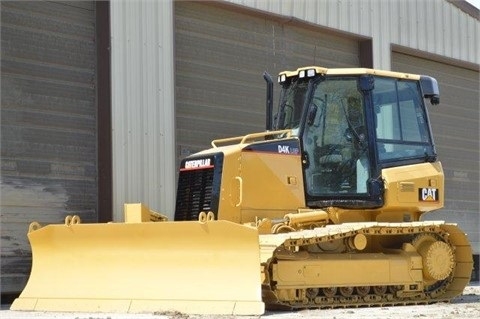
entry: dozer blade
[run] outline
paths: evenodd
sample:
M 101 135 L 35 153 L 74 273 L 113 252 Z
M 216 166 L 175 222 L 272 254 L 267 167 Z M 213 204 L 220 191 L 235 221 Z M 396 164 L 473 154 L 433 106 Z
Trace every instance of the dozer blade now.
M 129 313 L 177 311 L 189 314 L 215 314 L 256 315 L 264 313 L 264 305 L 261 299 L 261 287 L 258 234 L 255 229 L 225 221 L 210 221 L 205 223 L 190 222 L 128 223 L 51 225 L 32 231 L 28 235 L 31 244 L 33 261 L 31 275 L 24 290 L 11 306 L 11 310 L 42 311 L 116 312 Z

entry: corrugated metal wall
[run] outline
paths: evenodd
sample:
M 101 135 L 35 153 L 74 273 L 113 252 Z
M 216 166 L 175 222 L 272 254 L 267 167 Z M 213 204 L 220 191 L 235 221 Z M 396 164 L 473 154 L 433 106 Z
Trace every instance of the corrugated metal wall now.
M 95 70 L 96 57 L 95 42 L 95 13 L 93 2 L 45 2 L 1 1 L 1 200 L 0 212 L 1 224 L 1 294 L 20 291 L 25 283 L 29 272 L 30 262 L 30 250 L 26 235 L 29 223 L 35 220 L 41 223 L 62 223 L 66 214 L 79 214 L 84 221 L 97 221 L 96 107 Z
M 480 254 L 480 236 L 479 205 L 478 201 L 480 190 L 479 144 L 478 140 L 479 128 L 479 104 L 480 100 L 479 91 L 480 83 L 478 71 L 425 59 L 398 52 L 394 52 L 392 56 L 392 70 L 401 71 L 409 70 L 413 73 L 427 74 L 435 77 L 439 83 L 440 93 L 440 105 L 428 107 L 438 153 L 444 167 L 446 183 L 445 207 L 441 212 L 428 215 L 427 219 L 442 219 L 459 224 L 463 230 L 468 233 L 475 254 Z
M 188 154 L 210 147 L 210 143 L 213 139 L 263 131 L 265 127 L 265 82 L 261 75 L 266 69 L 276 81 L 277 72 L 307 65 L 327 65 L 331 67 L 359 67 L 359 47 L 358 38 L 341 36 L 337 33 L 284 19 L 242 11 L 232 6 L 215 6 L 210 3 L 196 2 L 175 2 L 175 51 L 177 144 L 178 160 Z M 276 85 L 275 102 L 279 92 Z
M 336 66 L 358 66 L 358 41 L 327 34 L 319 35 L 317 31 L 268 19 L 255 17 L 197 2 L 122 2 L 112 1 L 111 5 L 112 73 L 112 134 L 113 174 L 113 220 L 123 220 L 122 203 L 140 201 L 173 218 L 176 174 L 175 168 L 180 157 L 209 146 L 210 141 L 214 138 L 264 130 L 265 83 L 261 73 L 268 69 L 274 76 L 281 69 L 287 67 L 295 68 L 301 63 L 307 64 L 324 63 Z M 179 101 L 174 102 L 173 47 L 174 31 L 176 52 L 175 90 Z M 175 4 L 175 32 L 173 28 L 173 8 Z M 175 136 L 175 117 L 178 130 Z
M 315 24 L 369 37 L 373 39 L 374 68 L 390 69 L 391 65 L 390 55 L 390 47 L 392 43 L 452 58 L 479 64 L 480 60 L 480 47 L 478 43 L 480 32 L 478 20 L 470 16 L 446 0 L 413 0 L 391 1 L 367 0 L 335 0 L 321 1 L 299 0 L 286 0 L 282 1 L 272 0 L 257 1 L 253 0 L 225 0 L 239 5 L 290 17 L 294 17 Z
M 143 202 L 155 210 L 173 216 L 175 196 L 175 183 L 174 108 L 173 5 L 170 1 L 111 1 L 111 45 L 112 125 L 113 217 L 116 221 L 123 221 L 123 202 Z

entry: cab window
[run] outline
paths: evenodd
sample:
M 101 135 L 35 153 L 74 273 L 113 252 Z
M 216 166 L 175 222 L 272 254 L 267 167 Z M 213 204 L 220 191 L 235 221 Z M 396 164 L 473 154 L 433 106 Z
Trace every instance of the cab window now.
M 424 158 L 433 153 L 431 144 L 426 116 L 423 106 L 423 100 L 420 99 L 419 88 L 417 82 L 413 81 L 408 81 L 386 78 L 376 78 L 373 93 L 373 99 L 376 117 L 376 132 L 378 153 L 380 161 L 385 162 L 411 159 L 418 158 Z

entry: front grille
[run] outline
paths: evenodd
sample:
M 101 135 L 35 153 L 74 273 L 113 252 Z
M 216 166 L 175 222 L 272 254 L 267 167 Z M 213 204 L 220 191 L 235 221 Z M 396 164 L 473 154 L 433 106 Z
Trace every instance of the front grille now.
M 221 169 L 221 163 L 218 158 L 212 157 L 210 166 L 191 169 L 185 169 L 185 161 L 183 161 L 179 176 L 177 195 L 176 202 L 175 217 L 175 221 L 198 220 L 198 216 L 200 212 L 213 212 L 217 220 L 218 201 L 218 197 Z

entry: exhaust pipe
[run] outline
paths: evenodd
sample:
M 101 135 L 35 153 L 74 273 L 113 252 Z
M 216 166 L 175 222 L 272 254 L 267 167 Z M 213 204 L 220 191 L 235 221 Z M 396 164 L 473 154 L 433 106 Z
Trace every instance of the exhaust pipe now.
M 267 83 L 266 100 L 266 130 L 268 131 L 272 130 L 273 125 L 272 121 L 273 105 L 273 82 L 272 78 L 269 73 L 266 71 L 263 73 L 263 77 Z

